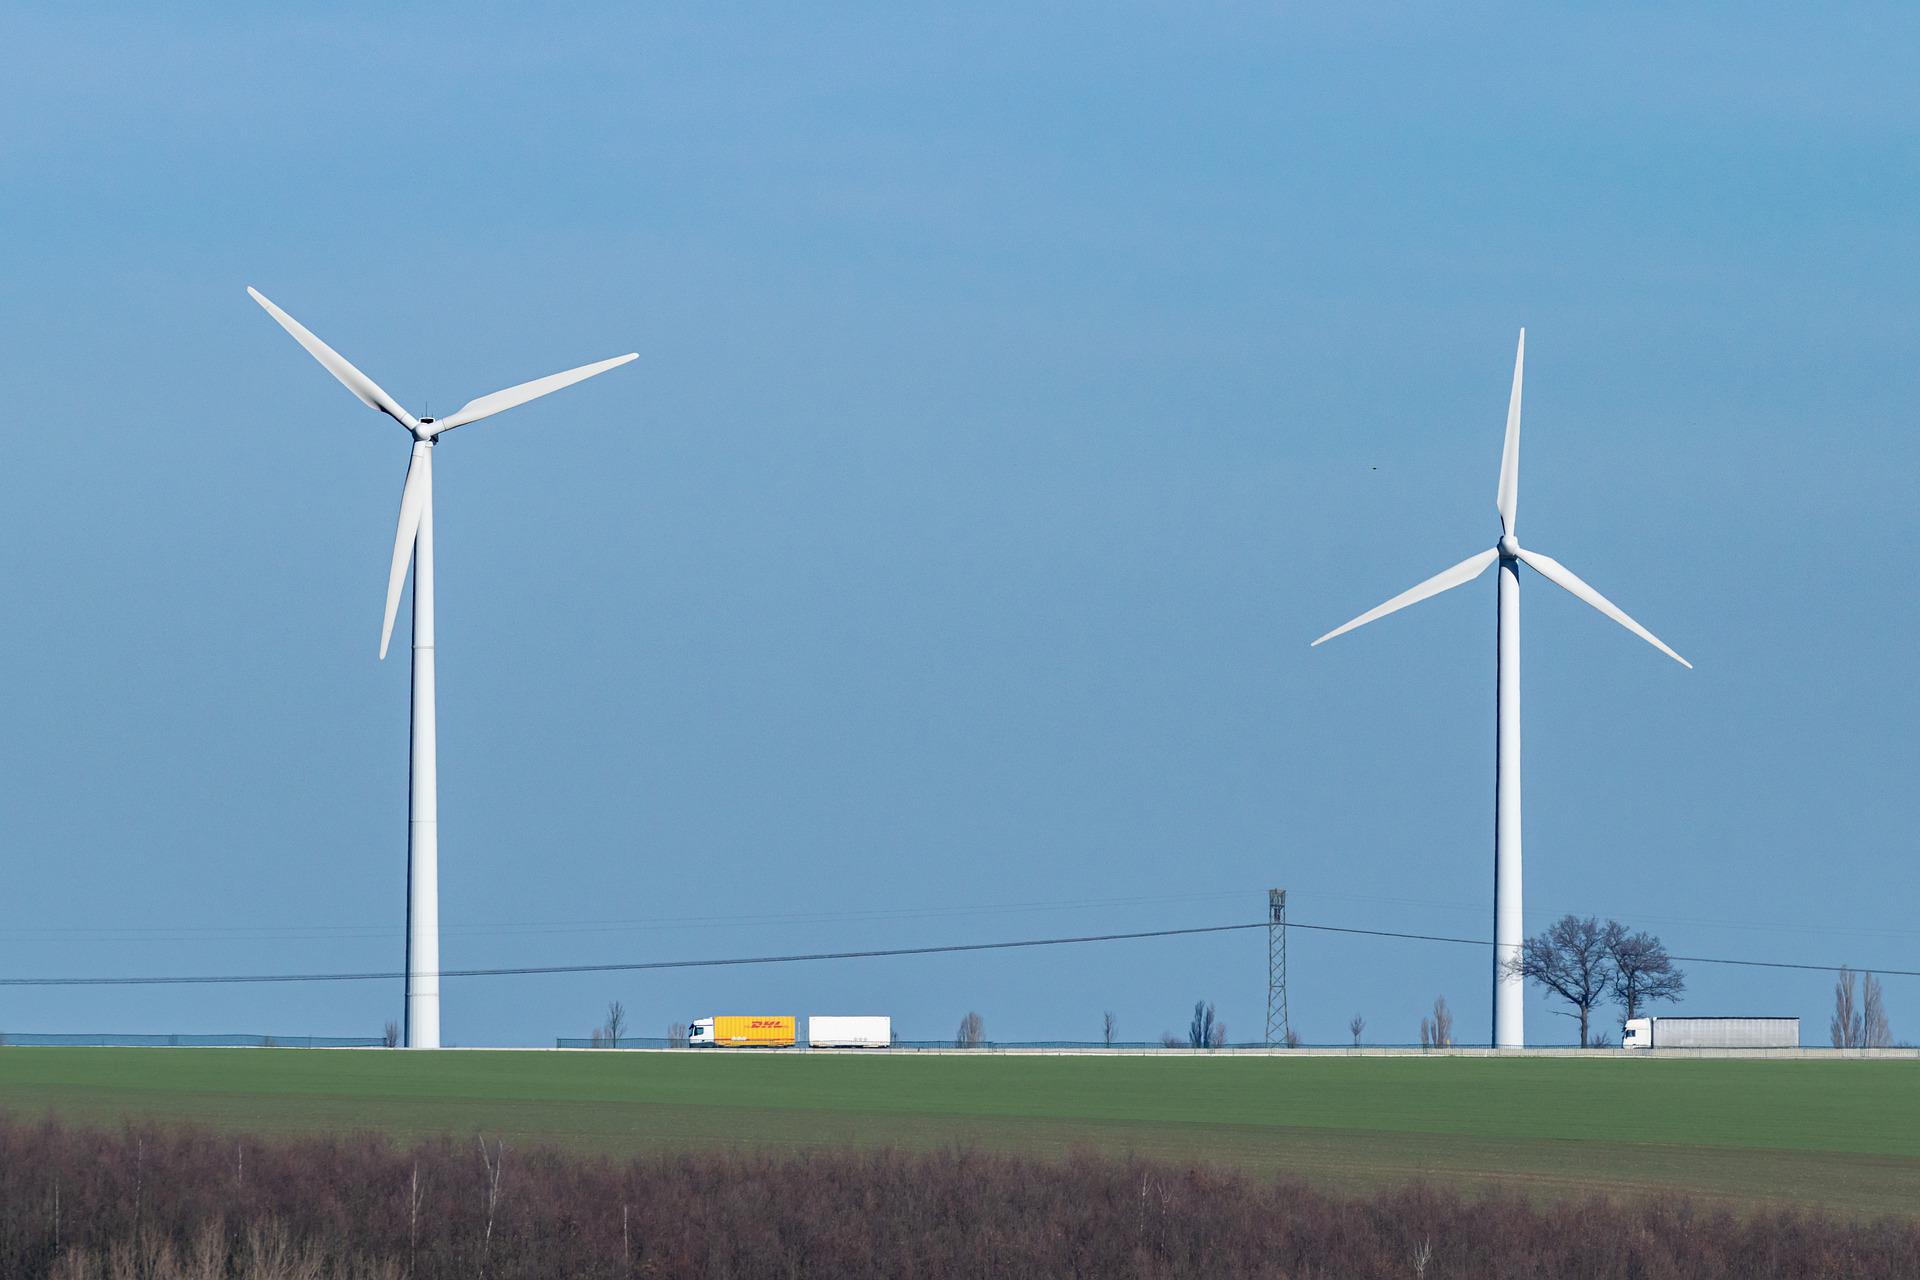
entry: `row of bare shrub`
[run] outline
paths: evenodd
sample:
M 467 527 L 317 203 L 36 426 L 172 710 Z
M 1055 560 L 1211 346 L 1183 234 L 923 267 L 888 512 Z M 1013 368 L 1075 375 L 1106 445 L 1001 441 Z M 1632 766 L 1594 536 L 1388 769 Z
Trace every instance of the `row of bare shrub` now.
M 1909 1276 L 1920 1274 L 1920 1225 L 1910 1219 L 1867 1224 L 1794 1213 L 1739 1217 L 1668 1198 L 1625 1206 L 1599 1200 L 1540 1206 L 1510 1197 L 1472 1198 L 1425 1186 L 1352 1199 L 1269 1178 L 1084 1155 L 1060 1162 L 958 1151 L 924 1154 L 838 1150 L 662 1156 L 615 1162 L 479 1139 L 401 1147 L 373 1135 L 270 1141 L 200 1129 L 130 1127 L 113 1131 L 0 1120 L 0 1277 L 313 1280 L 325 1277 L 945 1276 L 1580 1276 L 1584 1277 Z

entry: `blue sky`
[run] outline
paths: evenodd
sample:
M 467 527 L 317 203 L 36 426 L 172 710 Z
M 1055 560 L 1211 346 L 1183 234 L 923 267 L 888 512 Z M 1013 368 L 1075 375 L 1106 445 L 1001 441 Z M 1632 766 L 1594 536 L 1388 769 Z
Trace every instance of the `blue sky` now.
M 13 8 L 0 22 L 0 206 L 7 235 L 0 735 L 0 972 L 17 976 L 388 969 L 401 960 L 407 665 L 374 657 L 406 437 L 333 384 L 242 292 L 257 285 L 418 412 L 629 349 L 633 366 L 451 437 L 436 455 L 444 961 L 450 967 L 661 959 L 952 942 L 1255 920 L 1276 883 L 1301 921 L 1485 937 L 1491 925 L 1493 578 L 1312 651 L 1311 637 L 1494 540 L 1493 492 L 1515 330 L 1530 330 L 1521 529 L 1696 662 L 1689 674 L 1535 576 L 1524 582 L 1527 924 L 1593 911 L 1659 932 L 1677 953 L 1914 967 L 1916 332 L 1914 12 L 1895 6 L 1384 7 L 875 5 L 528 9 L 499 6 Z M 996 1038 L 1093 1037 L 1111 1008 L 1125 1038 L 1153 1038 L 1206 996 L 1237 1036 L 1259 1034 L 1265 941 L 1252 934 L 1016 953 L 647 975 L 448 981 L 448 1041 L 536 1044 L 586 1032 L 615 997 L 640 1033 L 713 1011 L 890 1012 L 906 1036 L 945 1036 L 971 1007 Z M 401 1003 L 398 984 L 0 991 L 0 1030 L 375 1034 Z M 1298 934 L 1291 947 L 1294 1024 L 1306 1038 L 1409 1040 L 1436 993 L 1484 1036 L 1488 966 L 1467 948 Z M 1687 1012 L 1799 1013 L 1822 1038 L 1830 978 L 1693 966 Z M 1888 980 L 1895 1035 L 1920 1039 L 1920 981 Z M 1564 1043 L 1573 1027 L 1530 1001 L 1530 1038 Z

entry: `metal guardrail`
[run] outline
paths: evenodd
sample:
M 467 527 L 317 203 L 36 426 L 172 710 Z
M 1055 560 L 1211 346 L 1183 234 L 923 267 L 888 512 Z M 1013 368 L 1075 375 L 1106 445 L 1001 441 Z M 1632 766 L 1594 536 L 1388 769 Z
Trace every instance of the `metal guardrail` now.
M 0 1032 L 0 1047 L 204 1047 L 313 1048 L 349 1048 L 382 1047 L 386 1042 L 380 1037 L 281 1036 L 246 1034 L 117 1034 L 15 1033 Z

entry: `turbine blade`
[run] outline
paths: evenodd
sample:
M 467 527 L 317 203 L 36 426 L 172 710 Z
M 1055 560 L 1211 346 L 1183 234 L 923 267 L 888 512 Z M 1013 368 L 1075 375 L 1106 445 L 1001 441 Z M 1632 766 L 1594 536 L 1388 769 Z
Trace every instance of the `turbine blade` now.
M 524 383 L 471 400 L 447 418 L 437 420 L 431 424 L 435 435 L 518 406 L 637 359 L 637 353 L 630 353 Z
M 411 457 L 404 485 L 391 563 L 379 654 L 383 661 L 387 654 L 401 592 L 412 557 L 430 482 L 430 464 L 425 445 L 417 446 Z
M 1441 572 L 1313 641 L 1311 646 L 1317 646 L 1330 639 L 1413 604 L 1473 580 L 1498 559 L 1498 549 L 1490 548 Z
M 247 292 L 261 306 L 320 363 L 365 404 L 387 414 L 411 431 L 420 424 L 375 382 L 254 288 L 248 285 Z
M 1513 535 L 1517 517 L 1517 501 L 1525 330 L 1521 328 L 1519 336 L 1496 499 L 1497 509 L 1501 517 L 1504 534 Z
M 1656 637 L 1590 585 L 1558 561 L 1541 553 L 1520 549 L 1518 557 L 1545 577 L 1627 629 L 1689 669 L 1693 665 Z

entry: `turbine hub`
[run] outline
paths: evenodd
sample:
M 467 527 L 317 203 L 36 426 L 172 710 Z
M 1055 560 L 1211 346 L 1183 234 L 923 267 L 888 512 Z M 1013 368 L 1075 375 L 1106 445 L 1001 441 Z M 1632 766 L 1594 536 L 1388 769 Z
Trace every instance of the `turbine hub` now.
M 1510 559 L 1517 559 L 1520 547 L 1516 539 L 1510 534 L 1505 534 L 1498 540 L 1498 549 L 1503 558 Z

